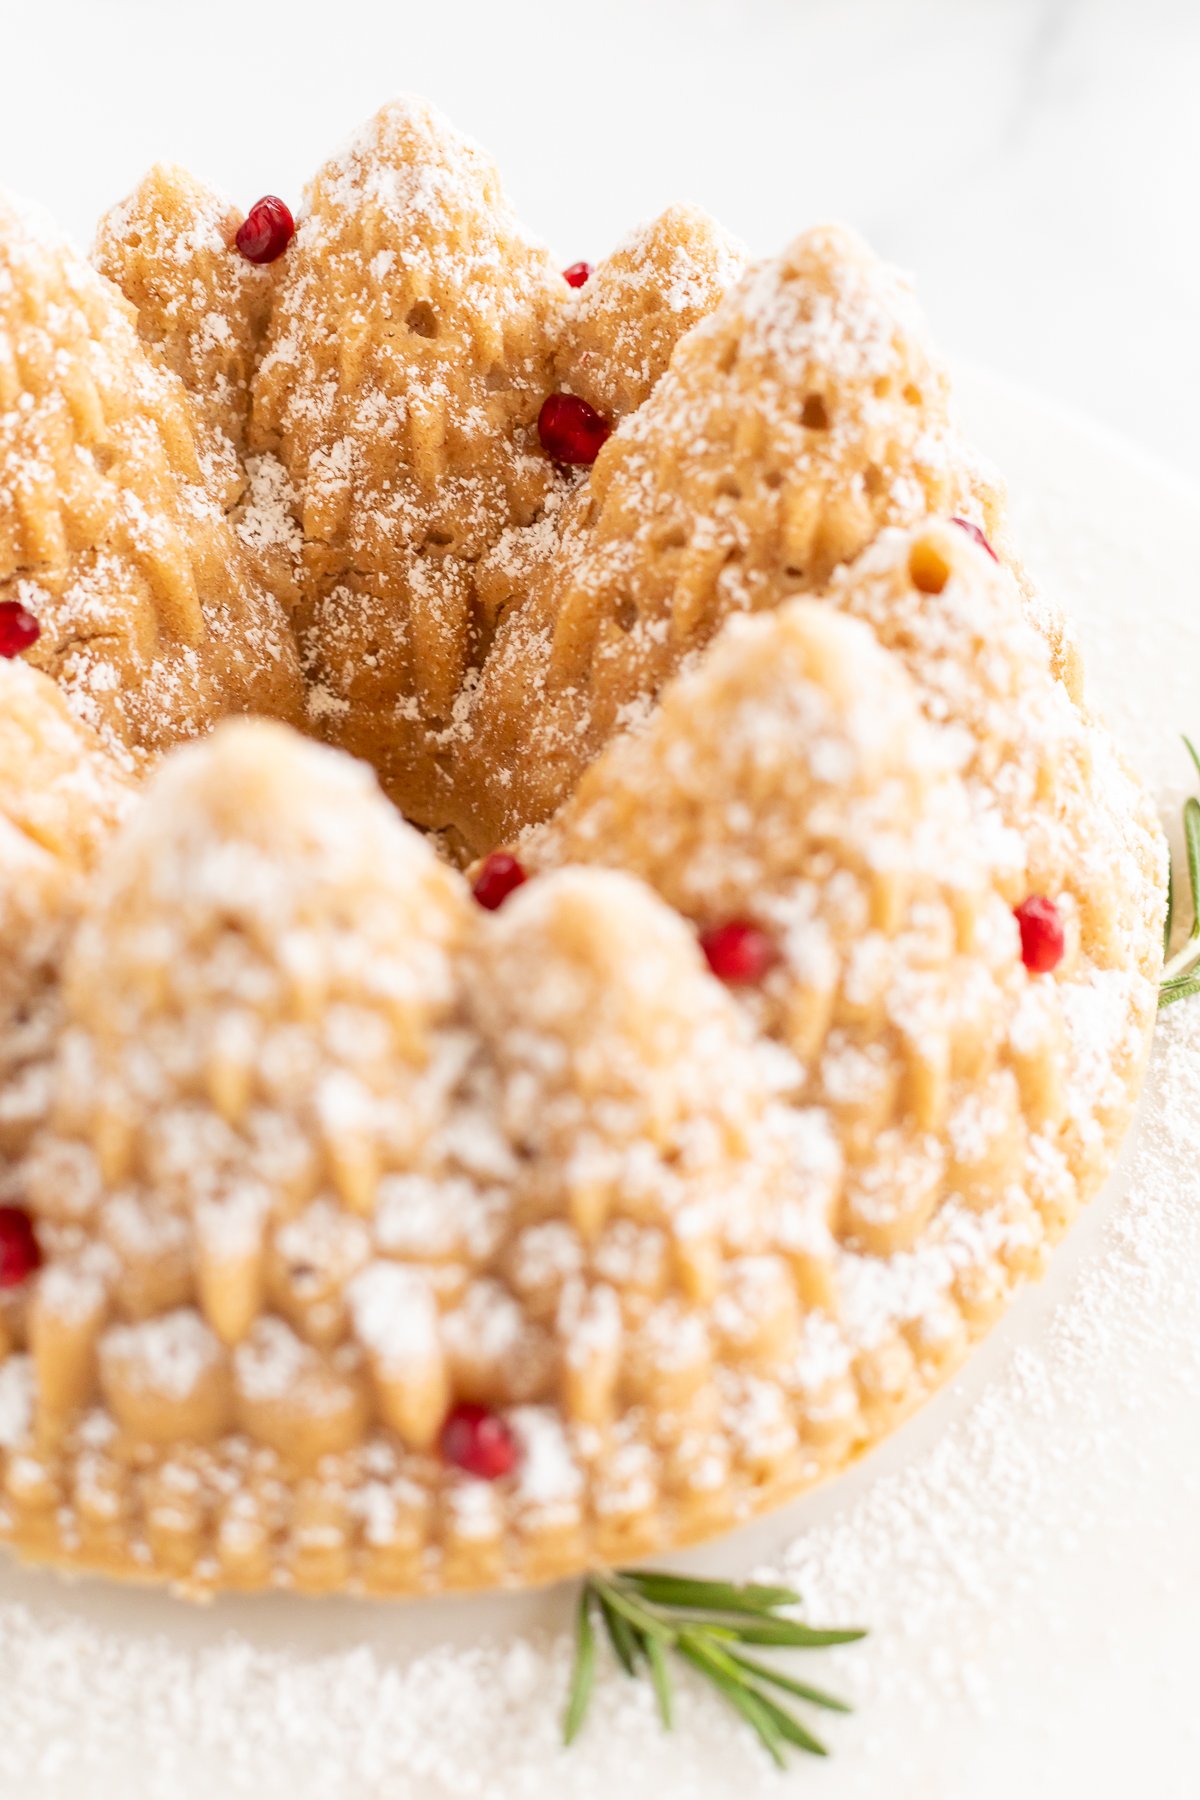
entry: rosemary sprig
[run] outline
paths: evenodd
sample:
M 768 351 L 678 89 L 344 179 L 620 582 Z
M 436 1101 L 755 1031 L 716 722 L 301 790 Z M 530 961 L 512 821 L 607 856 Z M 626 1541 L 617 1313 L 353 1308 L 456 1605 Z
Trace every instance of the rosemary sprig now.
M 867 1634 L 861 1630 L 815 1629 L 783 1614 L 781 1609 L 799 1606 L 801 1597 L 789 1588 L 704 1580 L 662 1571 L 636 1569 L 593 1574 L 584 1583 L 577 1610 L 575 1659 L 564 1719 L 564 1741 L 570 1745 L 582 1727 L 594 1685 L 596 1644 L 592 1615 L 598 1615 L 618 1664 L 630 1678 L 646 1672 L 653 1686 L 663 1727 L 672 1730 L 674 1710 L 668 1653 L 678 1656 L 715 1689 L 750 1726 L 776 1763 L 783 1767 L 789 1747 L 824 1757 L 827 1748 L 781 1699 L 780 1694 L 832 1712 L 849 1712 L 846 1702 L 744 1651 L 743 1646 L 803 1649 L 856 1642 Z
M 1177 892 L 1176 872 L 1173 865 L 1170 871 L 1167 912 L 1164 939 L 1164 954 L 1167 958 L 1161 981 L 1159 1000 L 1160 1008 L 1200 993 L 1200 798 L 1191 795 L 1184 803 L 1183 816 L 1185 859 L 1191 903 L 1192 921 L 1189 935 L 1179 950 L 1172 956 L 1171 951 Z M 1188 737 L 1184 735 L 1183 742 L 1200 776 L 1200 753 Z
M 593 1596 L 591 1584 L 586 1582 L 580 1594 L 576 1616 L 575 1655 L 571 1688 L 564 1723 L 564 1742 L 569 1745 L 574 1739 L 583 1724 L 594 1684 L 595 1662 L 595 1636 L 591 1618 Z

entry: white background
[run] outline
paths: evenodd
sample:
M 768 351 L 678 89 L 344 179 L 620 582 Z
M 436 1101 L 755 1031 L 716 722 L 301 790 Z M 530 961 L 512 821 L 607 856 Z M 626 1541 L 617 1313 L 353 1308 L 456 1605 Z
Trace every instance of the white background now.
M 1158 0 L 562 0 L 412 0 L 175 4 L 168 0 L 0 0 L 0 182 L 46 203 L 79 238 L 156 156 L 181 160 L 248 202 L 268 188 L 296 198 L 305 175 L 378 102 L 401 87 L 423 91 L 495 152 L 527 219 L 569 259 L 602 254 L 629 224 L 681 196 L 699 201 L 764 253 L 819 217 L 850 219 L 885 253 L 915 269 L 943 345 L 1106 421 L 1196 476 L 1200 441 L 1193 428 L 1200 360 L 1200 8 Z M 1200 1573 L 1200 1187 L 1185 1148 L 1200 1086 L 1200 1048 L 1166 1038 L 1156 1062 L 1152 1123 L 1164 1149 L 1122 1206 L 1096 1210 L 1040 1295 L 1030 1295 L 950 1394 L 875 1461 L 772 1527 L 781 1540 L 808 1524 L 819 1565 L 882 1536 L 868 1514 L 883 1471 L 901 1471 L 885 1564 L 825 1577 L 831 1616 L 867 1592 L 876 1638 L 844 1671 L 862 1703 L 830 1766 L 772 1786 L 701 1738 L 692 1756 L 720 1792 L 851 1794 L 874 1800 L 998 1800 L 1011 1794 L 1192 1799 L 1200 1790 L 1195 1599 Z M 346 1679 L 375 1681 L 381 1708 L 428 1694 L 419 1668 L 389 1688 L 410 1650 L 446 1634 L 448 1609 L 272 1609 L 268 1602 L 185 1615 L 165 1600 L 55 1584 L 0 1568 L 0 1792 L 161 1795 L 234 1792 L 228 1754 L 245 1740 L 264 1748 L 236 1792 L 277 1793 L 289 1728 L 296 1741 L 288 1791 L 369 1800 L 417 1793 L 401 1750 L 403 1703 L 381 1724 L 368 1693 L 347 1706 L 344 1737 L 299 1729 L 291 1657 L 365 1646 Z M 1164 796 L 1185 771 L 1162 738 L 1197 718 L 1194 500 L 1106 449 L 1019 405 L 983 410 L 980 434 L 1012 475 L 1025 545 L 1083 617 L 1097 687 Z M 521 1794 L 681 1793 L 679 1745 L 598 1723 L 573 1765 L 529 1749 Z M 996 1382 L 1018 1345 L 1038 1377 L 1028 1421 L 1017 1412 L 1016 1460 L 991 1464 Z M 923 1512 L 926 1452 L 941 1444 L 959 1473 L 965 1540 L 944 1545 Z M 236 1671 L 214 1719 L 212 1658 L 229 1630 L 279 1655 L 237 1711 Z M 385 1788 L 356 1776 L 365 1725 L 385 1731 L 396 1772 Z M 498 1601 L 481 1613 L 453 1610 L 456 1636 L 515 1629 L 522 1604 Z M 1065 1376 L 1046 1317 L 1068 1295 Z M 559 1677 L 531 1715 L 551 1731 Z M 309 1766 L 313 1742 L 325 1744 L 333 1763 Z M 730 1570 L 744 1547 L 712 1552 Z M 482 1662 L 481 1705 L 496 1663 Z
M 527 220 L 569 259 L 600 254 L 630 225 L 674 199 L 695 199 L 766 254 L 801 226 L 829 216 L 852 221 L 884 252 L 914 269 L 945 347 L 1083 408 L 1200 475 L 1200 436 L 1193 426 L 1200 375 L 1200 9 L 1189 0 L 546 0 L 205 0 L 0 0 L 0 183 L 45 202 L 79 238 L 155 157 L 179 159 L 248 202 L 267 189 L 293 197 L 318 160 L 385 97 L 404 87 L 425 93 L 496 154 Z

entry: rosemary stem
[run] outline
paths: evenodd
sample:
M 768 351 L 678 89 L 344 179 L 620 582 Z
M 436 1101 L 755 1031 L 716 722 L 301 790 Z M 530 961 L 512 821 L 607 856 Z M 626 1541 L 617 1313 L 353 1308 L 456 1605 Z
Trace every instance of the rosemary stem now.
M 634 1600 L 625 1592 L 610 1581 L 593 1577 L 597 1593 L 602 1595 L 615 1612 L 637 1630 L 657 1639 L 663 1644 L 669 1647 L 675 1644 L 677 1634 L 649 1605 Z
M 736 1710 L 781 1767 L 790 1749 L 821 1757 L 829 1752 L 793 1709 L 796 1701 L 838 1712 L 850 1710 L 843 1701 L 788 1674 L 783 1668 L 742 1653 L 744 1645 L 803 1649 L 857 1640 L 863 1632 L 814 1629 L 780 1613 L 782 1608 L 800 1603 L 793 1589 L 716 1581 L 659 1571 L 615 1570 L 593 1572 L 585 1581 L 577 1605 L 575 1656 L 563 1725 L 564 1742 L 571 1744 L 582 1725 L 594 1687 L 597 1638 L 592 1613 L 599 1619 L 617 1661 L 629 1676 L 649 1675 L 663 1728 L 672 1729 L 674 1712 L 669 1654 L 686 1662 Z
M 1163 970 L 1161 980 L 1166 982 L 1188 973 L 1200 960 L 1200 940 L 1192 936 L 1176 955 L 1168 961 Z

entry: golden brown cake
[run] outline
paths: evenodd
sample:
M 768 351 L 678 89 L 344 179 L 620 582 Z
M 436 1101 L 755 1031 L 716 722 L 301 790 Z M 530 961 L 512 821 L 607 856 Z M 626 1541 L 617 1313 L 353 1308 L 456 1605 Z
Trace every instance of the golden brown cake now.
M 92 261 L 136 309 L 138 334 L 149 352 L 165 361 L 187 389 L 198 413 L 238 451 L 244 447 L 250 400 L 250 384 L 261 350 L 277 269 L 229 252 L 243 217 L 228 201 L 174 165 L 157 165 L 127 200 L 110 210 L 98 226 Z
M 780 258 L 757 267 L 681 345 L 660 385 L 598 455 L 589 481 L 559 513 L 555 533 L 539 532 L 540 555 L 518 558 L 520 592 L 510 601 L 468 716 L 462 760 L 469 773 L 456 824 L 479 844 L 549 816 L 611 732 L 640 714 L 686 655 L 705 644 L 729 613 L 774 606 L 787 594 L 811 591 L 867 545 L 881 528 L 935 512 L 966 517 L 994 532 L 1001 499 L 958 443 L 948 415 L 948 381 L 927 350 L 909 291 L 847 231 L 830 229 L 806 233 Z
M 0 211 L 0 1535 L 25 1556 L 204 1590 L 269 1587 L 397 1593 L 532 1582 L 692 1541 L 773 1505 L 858 1456 L 945 1377 L 1111 1169 L 1140 1084 L 1160 969 L 1166 853 L 1152 808 L 1088 708 L 1066 628 L 1014 564 L 999 487 L 961 442 L 909 288 L 844 230 L 816 229 L 757 266 L 696 208 L 672 207 L 596 266 L 561 271 L 516 222 L 488 159 L 421 102 L 397 102 L 318 172 L 297 217 L 270 195 L 243 215 L 179 169 L 159 168 L 102 222 L 92 269 L 15 203 Z
M 206 456 L 206 437 L 179 381 L 140 345 L 132 314 L 114 288 L 11 203 L 1 203 L 0 222 L 0 455 L 5 503 L 0 520 L 0 603 L 21 605 L 39 621 L 40 637 L 29 658 L 61 684 L 76 715 L 136 757 L 208 728 L 224 712 L 261 704 L 284 717 L 295 712 L 300 696 L 296 651 L 284 612 L 257 580 L 225 514 L 236 495 L 228 462 Z

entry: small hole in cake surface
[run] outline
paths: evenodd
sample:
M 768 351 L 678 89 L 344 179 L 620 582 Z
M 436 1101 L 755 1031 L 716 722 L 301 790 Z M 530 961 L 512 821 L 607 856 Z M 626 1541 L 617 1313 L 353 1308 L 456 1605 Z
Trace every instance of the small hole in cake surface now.
M 801 423 L 807 430 L 824 431 L 828 429 L 830 422 L 828 408 L 822 395 L 810 393 L 804 400 L 801 416 Z
M 635 603 L 628 597 L 624 597 L 618 601 L 614 611 L 614 619 L 619 629 L 625 633 L 631 632 L 638 620 L 638 612 Z
M 923 402 L 923 394 L 920 388 L 912 383 L 907 383 L 902 390 L 904 401 L 913 406 L 921 406 Z
M 732 477 L 726 476 L 718 483 L 717 492 L 719 497 L 728 498 L 739 502 L 743 497 L 743 490 L 740 483 Z
M 872 498 L 877 498 L 884 492 L 886 484 L 884 473 L 876 463 L 869 463 L 864 471 L 863 478 L 864 489 L 867 495 Z
M 656 548 L 660 551 L 676 550 L 684 548 L 687 542 L 687 534 L 685 528 L 680 525 L 673 525 L 665 530 L 657 541 Z
M 425 542 L 428 547 L 439 548 L 447 547 L 453 543 L 453 537 L 451 533 L 440 530 L 431 530 L 426 537 Z
M 911 583 L 921 592 L 933 595 L 940 594 L 944 589 L 950 577 L 951 569 L 947 560 L 935 544 L 927 539 L 919 539 L 912 547 L 909 555 L 908 570 Z
M 782 472 L 776 469 L 767 469 L 762 478 L 763 484 L 768 490 L 775 491 L 779 490 L 784 484 L 784 476 Z
M 432 306 L 427 301 L 418 301 L 408 311 L 406 322 L 410 331 L 423 338 L 430 339 L 436 338 L 438 334 L 438 322 Z
M 880 376 L 873 382 L 873 391 L 876 397 L 885 398 L 892 392 L 892 380 L 890 376 Z

